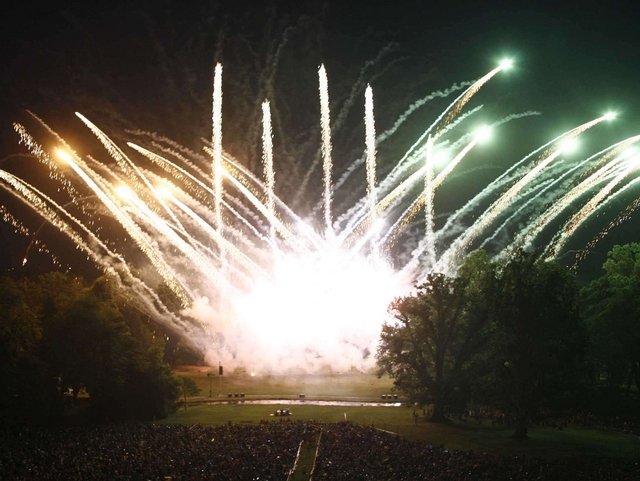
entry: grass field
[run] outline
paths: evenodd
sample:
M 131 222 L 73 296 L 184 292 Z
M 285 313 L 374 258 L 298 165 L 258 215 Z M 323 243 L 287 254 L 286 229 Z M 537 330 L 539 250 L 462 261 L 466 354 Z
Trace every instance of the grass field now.
M 349 406 L 324 406 L 309 404 L 293 404 L 286 401 L 297 399 L 299 393 L 305 393 L 307 400 L 345 400 L 363 402 L 378 402 L 382 394 L 390 394 L 392 384 L 389 379 L 377 379 L 375 375 L 354 373 L 338 374 L 270 376 L 252 377 L 244 373 L 223 376 L 221 384 L 223 396 L 219 396 L 214 383 L 218 381 L 217 371 L 212 382 L 213 397 L 209 397 L 209 379 L 205 368 L 190 367 L 177 370 L 177 374 L 186 375 L 194 379 L 204 394 L 190 399 L 187 410 L 182 409 L 162 422 L 181 424 L 224 424 L 228 422 L 256 424 L 263 420 L 315 420 L 321 422 L 338 422 L 346 420 L 360 424 L 373 425 L 378 428 L 396 433 L 414 440 L 444 446 L 449 449 L 458 449 L 506 455 L 521 455 L 551 457 L 566 456 L 640 457 L 640 438 L 610 431 L 570 426 L 562 431 L 544 427 L 532 427 L 529 431 L 530 439 L 519 444 L 510 438 L 513 430 L 503 427 L 493 427 L 487 422 L 482 426 L 474 421 L 457 420 L 445 425 L 430 423 L 421 418 L 416 424 L 413 418 L 413 408 L 405 404 L 400 407 L 358 406 L 357 402 Z M 208 405 L 209 401 L 228 401 L 227 393 L 245 392 L 245 400 L 264 399 L 283 399 L 283 404 L 271 405 L 244 404 L 242 399 L 233 398 L 231 404 Z M 289 418 L 270 417 L 271 412 L 289 407 L 293 415 Z
M 210 387 L 214 398 L 227 397 L 228 394 L 243 393 L 249 398 L 264 398 L 291 399 L 298 398 L 299 394 L 304 393 L 308 398 L 329 400 L 334 399 L 372 401 L 380 400 L 381 395 L 391 393 L 392 381 L 388 378 L 378 379 L 374 374 L 357 372 L 339 373 L 313 374 L 296 373 L 277 375 L 257 375 L 252 377 L 250 373 L 242 371 L 226 374 L 219 378 L 216 368 L 212 370 L 205 367 L 193 366 L 175 368 L 174 373 L 192 378 L 200 389 L 203 397 L 209 397 Z M 212 373 L 211 378 L 206 375 Z

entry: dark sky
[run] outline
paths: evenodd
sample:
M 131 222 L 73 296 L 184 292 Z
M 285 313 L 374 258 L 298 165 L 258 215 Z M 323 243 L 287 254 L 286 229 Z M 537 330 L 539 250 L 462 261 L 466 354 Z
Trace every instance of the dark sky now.
M 637 88 L 640 75 L 640 55 L 637 23 L 640 7 L 633 2 L 357 2 L 353 1 L 307 2 L 229 2 L 126 2 L 126 7 L 88 2 L 8 2 L 2 7 L 0 61 L 0 152 L 3 158 L 19 150 L 11 123 L 24 118 L 24 108 L 32 109 L 67 135 L 66 126 L 74 109 L 88 106 L 92 113 L 108 125 L 127 126 L 125 118 L 139 126 L 162 131 L 162 125 L 182 141 L 183 118 L 203 107 L 200 97 L 208 100 L 212 69 L 218 50 L 219 29 L 225 26 L 227 38 L 259 45 L 269 18 L 290 24 L 301 15 L 308 15 L 329 41 L 320 56 L 326 62 L 336 90 L 348 87 L 347 74 L 353 75 L 374 52 L 390 42 L 398 42 L 397 54 L 402 69 L 392 81 L 373 81 L 381 103 L 407 102 L 415 89 L 414 98 L 463 80 L 478 78 L 506 55 L 517 63 L 512 73 L 487 86 L 486 103 L 493 103 L 499 114 L 539 109 L 545 115 L 524 126 L 518 138 L 524 149 L 542 144 L 562 131 L 612 110 L 618 111 L 619 119 L 593 136 L 593 148 L 640 133 L 640 93 Z M 637 216 L 611 233 L 611 242 L 640 241 Z M 14 237 L 3 227 L 1 241 L 7 246 L 0 267 L 14 266 L 23 243 L 14 248 Z M 167 66 L 190 73 L 189 82 L 176 84 L 163 70 Z M 423 90 L 416 86 L 428 68 L 433 70 Z M 232 58 L 225 65 L 225 76 L 234 77 Z M 208 124 L 205 116 L 196 126 L 205 133 Z M 182 65 L 176 64 L 175 52 L 180 52 Z M 600 263 L 604 258 L 602 251 L 594 256 Z M 186 87 L 206 94 L 189 94 Z

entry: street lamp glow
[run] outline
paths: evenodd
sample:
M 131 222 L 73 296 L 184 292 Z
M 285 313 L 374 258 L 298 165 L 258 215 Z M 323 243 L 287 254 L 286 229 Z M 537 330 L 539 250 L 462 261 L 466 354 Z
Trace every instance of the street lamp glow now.
M 604 115 L 605 120 L 611 120 L 615 119 L 617 115 L 616 112 L 609 112 Z

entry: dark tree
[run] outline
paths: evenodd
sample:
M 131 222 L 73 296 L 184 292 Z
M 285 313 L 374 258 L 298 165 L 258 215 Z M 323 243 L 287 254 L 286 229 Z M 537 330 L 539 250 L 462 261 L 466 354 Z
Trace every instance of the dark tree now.
M 581 368 L 587 340 L 586 332 L 578 313 L 576 284 L 568 272 L 556 263 L 537 260 L 532 255 L 520 254 L 508 262 L 497 275 L 494 305 L 494 330 L 487 360 L 492 366 L 491 373 L 482 379 L 484 393 L 494 404 L 508 413 L 515 421 L 514 439 L 522 440 L 527 438 L 527 422 L 535 413 L 544 408 L 550 409 L 562 407 L 562 403 L 581 380 Z
M 416 295 L 395 299 L 389 309 L 397 321 L 393 324 L 385 324 L 382 329 L 380 345 L 377 354 L 379 368 L 378 375 L 388 374 L 393 378 L 395 386 L 416 402 L 434 404 L 433 422 L 445 422 L 445 407 L 468 392 L 466 379 L 471 367 L 470 361 L 486 340 L 486 327 L 490 311 L 478 295 L 484 290 L 489 290 L 492 268 L 483 251 L 469 258 L 461 270 L 460 277 L 453 278 L 440 274 L 429 274 L 425 283 L 417 287 Z
M 52 377 L 47 377 L 42 365 L 37 355 L 37 350 L 42 338 L 42 330 L 38 314 L 38 306 L 31 302 L 24 280 L 15 281 L 8 277 L 0 277 L 0 410 L 2 418 L 9 417 L 16 419 L 28 418 L 35 413 L 40 418 L 48 415 L 54 401 L 52 391 L 54 381 Z
M 179 386 L 181 397 L 183 398 L 184 408 L 187 411 L 187 397 L 196 396 L 200 394 L 201 390 L 197 386 L 194 380 L 188 377 L 184 376 L 178 376 Z
M 605 273 L 582 291 L 582 302 L 592 341 L 592 356 L 595 366 L 595 372 L 598 377 L 602 375 L 610 386 L 615 389 L 622 385 L 626 385 L 626 392 L 629 397 L 634 381 L 637 387 L 640 370 L 640 243 L 634 243 L 621 246 L 615 246 L 608 255 L 608 259 L 603 266 Z
M 117 280 L 103 277 L 87 287 L 82 280 L 62 273 L 50 273 L 31 280 L 25 278 L 17 281 L 5 276 L 0 278 L 0 405 L 4 418 L 22 421 L 54 421 L 63 412 L 66 389 L 72 388 L 76 405 L 78 392 L 83 388 L 89 393 L 89 410 L 96 418 L 148 420 L 165 417 L 173 409 L 180 394 L 178 381 L 171 373 L 170 366 L 164 361 L 165 351 L 164 335 L 155 335 L 139 310 L 120 293 Z

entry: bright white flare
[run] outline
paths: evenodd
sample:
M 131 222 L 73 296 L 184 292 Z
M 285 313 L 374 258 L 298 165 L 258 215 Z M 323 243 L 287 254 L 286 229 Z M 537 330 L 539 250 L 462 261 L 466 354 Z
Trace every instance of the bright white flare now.
M 499 65 L 502 70 L 507 70 L 513 67 L 513 61 L 510 59 L 505 59 L 501 61 Z
M 212 151 L 213 161 L 213 181 L 215 196 L 215 213 L 216 229 L 222 231 L 223 225 L 221 209 L 222 195 L 222 179 L 223 175 L 222 170 L 222 77 L 222 65 L 218 63 L 215 68 L 214 74 L 212 123 L 213 127 L 212 140 L 213 147 Z
M 275 216 L 274 186 L 275 188 L 275 175 L 273 161 L 273 136 L 271 122 L 270 102 L 264 101 L 262 105 L 263 117 L 263 133 L 262 137 L 263 145 L 263 163 L 265 179 L 265 183 L 267 190 L 267 197 L 266 206 L 272 216 Z M 275 243 L 275 227 L 271 224 L 270 231 L 270 239 Z
M 324 212 L 327 234 L 332 236 L 332 216 L 331 207 L 333 194 L 332 185 L 332 173 L 333 169 L 331 136 L 330 115 L 329 104 L 328 83 L 326 71 L 324 65 L 321 65 L 318 72 L 319 76 L 319 86 L 321 121 L 322 149 L 323 164 L 324 196 Z
M 434 266 L 451 275 L 456 267 L 444 262 L 465 252 L 474 238 L 490 230 L 498 216 L 511 211 L 526 203 L 530 192 L 552 184 L 549 164 L 564 151 L 558 144 L 611 117 L 606 115 L 557 137 L 517 163 L 480 193 L 493 198 L 487 210 L 481 208 L 483 198 L 476 197 L 449 217 L 458 220 L 474 209 L 475 223 L 469 227 L 447 223 L 435 232 L 434 193 L 488 132 L 466 133 L 453 140 L 464 120 L 479 109 L 455 117 L 488 80 L 509 65 L 503 64 L 471 84 L 420 136 L 400 160 L 379 183 L 376 178 L 377 145 L 392 134 L 388 131 L 376 139 L 371 88 L 365 94 L 365 145 L 366 171 L 344 198 L 361 195 L 334 224 L 332 217 L 333 187 L 328 88 L 324 66 L 319 69 L 323 170 L 324 223 L 301 218 L 276 196 L 270 107 L 267 100 L 263 105 L 263 182 L 221 150 L 222 66 L 215 66 L 212 147 L 204 147 L 209 159 L 153 134 L 135 134 L 151 137 L 160 152 L 156 154 L 133 143 L 127 144 L 143 157 L 136 165 L 101 130 L 79 115 L 117 162 L 117 169 L 90 159 L 83 161 L 52 129 L 35 117 L 64 148 L 59 155 L 72 169 L 70 182 L 21 125 L 14 126 L 22 142 L 39 161 L 48 167 L 76 207 L 87 197 L 99 199 L 95 211 L 109 215 L 109 229 L 93 229 L 98 219 L 79 220 L 48 196 L 11 175 L 0 171 L 1 186 L 26 202 L 73 241 L 90 259 L 112 275 L 117 270 L 125 288 L 135 287 L 146 311 L 195 343 L 206 354 L 209 362 L 262 370 L 282 371 L 294 366 L 313 371 L 326 363 L 337 369 L 372 367 L 376 344 L 390 300 L 405 293 L 428 272 L 424 266 Z M 595 210 L 632 169 L 612 167 L 592 174 L 584 167 L 576 172 L 588 178 L 566 196 L 559 186 L 550 200 L 573 202 L 603 179 L 616 178 L 586 205 Z M 160 279 L 186 308 L 180 313 L 196 319 L 196 324 L 161 309 L 164 299 L 154 293 Z M 540 202 L 534 206 L 536 223 L 524 219 L 536 236 L 562 209 L 549 209 L 550 203 Z M 139 249 L 150 261 L 126 260 L 111 247 L 121 242 Z M 435 175 L 435 151 L 451 160 Z M 403 232 L 407 247 L 395 243 Z M 425 217 L 414 217 L 425 203 Z M 113 239 L 99 239 L 117 230 L 121 227 Z M 346 171 L 357 173 L 355 161 Z M 152 161 L 153 170 L 139 166 Z M 199 165 L 210 165 L 214 165 L 205 172 Z M 562 170 L 562 162 L 550 167 Z

